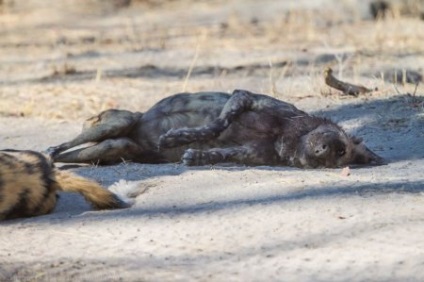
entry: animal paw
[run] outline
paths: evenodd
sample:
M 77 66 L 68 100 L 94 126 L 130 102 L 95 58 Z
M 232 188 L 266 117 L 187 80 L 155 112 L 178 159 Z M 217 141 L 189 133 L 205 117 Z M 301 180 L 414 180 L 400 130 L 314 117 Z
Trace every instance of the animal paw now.
M 200 160 L 201 162 L 201 159 L 202 151 L 193 149 L 187 149 L 184 153 L 182 157 L 182 161 L 184 165 L 190 166 L 201 165 Z
M 159 141 L 159 148 L 171 148 L 176 147 L 193 142 L 192 137 L 191 139 L 192 135 L 187 130 L 181 129 L 176 130 L 172 129 L 171 128 L 168 132 L 160 136 Z
M 173 133 L 175 131 L 171 129 L 167 133 L 163 134 L 159 137 L 159 148 L 172 148 L 174 143 L 175 143 L 175 137 Z

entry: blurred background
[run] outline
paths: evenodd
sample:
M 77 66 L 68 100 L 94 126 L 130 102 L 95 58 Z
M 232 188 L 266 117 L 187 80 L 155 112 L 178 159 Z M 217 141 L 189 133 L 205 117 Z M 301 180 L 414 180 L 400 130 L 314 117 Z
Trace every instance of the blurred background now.
M 177 92 L 210 90 L 231 91 L 235 88 L 247 88 L 293 102 L 303 102 L 306 110 L 317 98 L 331 104 L 336 96 L 325 85 L 322 78 L 322 70 L 329 65 L 337 76 L 380 91 L 373 96 L 397 95 L 391 84 L 399 82 L 398 92 L 412 93 L 417 83 L 422 79 L 424 27 L 423 14 L 424 1 L 310 0 L 285 1 L 223 0 L 198 1 L 192 0 L 0 0 L 0 116 L 38 116 L 50 119 L 81 119 L 111 107 L 143 111 L 159 99 Z

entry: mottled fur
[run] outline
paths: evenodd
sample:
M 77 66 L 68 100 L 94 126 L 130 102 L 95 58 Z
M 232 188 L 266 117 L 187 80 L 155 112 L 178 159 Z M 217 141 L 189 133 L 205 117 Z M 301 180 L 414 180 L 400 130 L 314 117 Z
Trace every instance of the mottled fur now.
M 225 162 L 233 162 L 251 165 L 282 165 L 308 168 L 325 167 L 339 167 L 351 164 L 367 164 L 371 165 L 382 164 L 383 160 L 362 144 L 360 139 L 348 136 L 338 125 L 327 119 L 309 115 L 292 105 L 265 95 L 252 93 L 244 90 L 235 90 L 232 95 L 216 92 L 205 92 L 193 94 L 185 93 L 173 95 L 160 101 L 144 114 L 115 110 L 108 110 L 88 120 L 81 134 L 74 139 L 48 150 L 57 162 L 80 162 L 105 164 L 119 162 L 124 159 L 139 162 L 154 163 L 183 161 L 186 165 L 201 165 Z M 88 142 L 96 142 L 94 146 L 67 151 L 69 149 Z
M 116 195 L 105 189 L 95 182 L 68 172 L 55 169 L 50 158 L 38 152 L 30 151 L 2 150 L 0 153 L 0 220 L 41 215 L 49 213 L 53 210 L 56 204 L 57 196 L 57 191 L 76 192 L 81 194 L 97 209 L 103 209 L 122 208 L 127 205 L 116 196 Z

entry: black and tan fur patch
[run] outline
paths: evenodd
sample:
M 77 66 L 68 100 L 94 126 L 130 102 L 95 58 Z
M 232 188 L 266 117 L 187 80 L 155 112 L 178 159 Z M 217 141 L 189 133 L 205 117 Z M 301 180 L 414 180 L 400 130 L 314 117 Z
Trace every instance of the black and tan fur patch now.
M 57 191 L 79 192 L 97 209 L 122 208 L 127 205 L 114 194 L 100 186 L 98 183 L 71 173 L 55 169 L 50 158 L 38 152 L 30 151 L 2 150 L 0 153 L 0 220 L 35 216 L 49 213 L 55 208 L 57 197 Z

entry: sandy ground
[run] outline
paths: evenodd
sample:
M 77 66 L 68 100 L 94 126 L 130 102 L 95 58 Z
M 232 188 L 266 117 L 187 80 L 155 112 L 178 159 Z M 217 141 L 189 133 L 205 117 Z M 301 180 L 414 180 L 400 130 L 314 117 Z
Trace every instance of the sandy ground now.
M 79 195 L 61 194 L 58 206 L 52 214 L 35 218 L 7 221 L 0 224 L 0 281 L 424 281 L 424 143 L 423 87 L 408 83 L 395 85 L 380 74 L 393 69 L 421 72 L 424 65 L 424 21 L 411 18 L 395 18 L 376 22 L 368 20 L 363 8 L 354 1 L 178 1 L 162 5 L 137 4 L 115 11 L 91 12 L 79 6 L 67 8 L 46 5 L 40 8 L 34 0 L 35 8 L 27 10 L 19 6 L 0 15 L 0 148 L 43 150 L 77 135 L 84 119 L 102 110 L 112 107 L 143 111 L 162 98 L 181 91 L 248 89 L 268 94 L 295 104 L 300 108 L 337 121 L 350 133 L 362 137 L 370 148 L 388 160 L 388 165 L 371 168 L 351 168 L 349 176 L 340 169 L 303 170 L 283 167 L 248 167 L 231 165 L 189 168 L 179 164 L 153 165 L 125 163 L 114 166 L 62 167 L 97 180 L 122 192 L 128 188 L 142 192 L 128 210 L 93 212 Z M 338 76 L 379 90 L 365 96 L 344 98 L 324 85 L 321 72 L 325 66 L 332 66 Z

